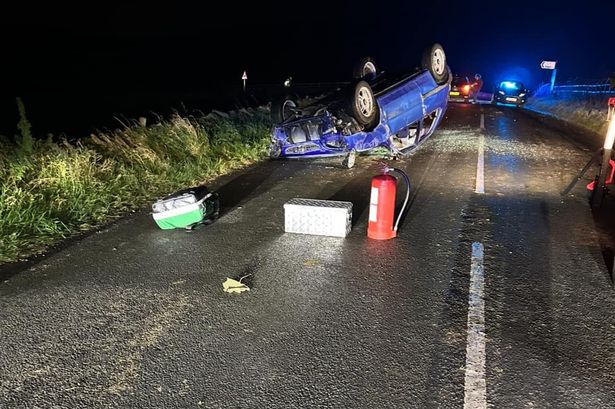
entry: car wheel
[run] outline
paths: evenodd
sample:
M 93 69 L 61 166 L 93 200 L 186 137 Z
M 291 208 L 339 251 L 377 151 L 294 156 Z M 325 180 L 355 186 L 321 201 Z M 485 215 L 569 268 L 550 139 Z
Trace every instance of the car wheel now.
M 276 124 L 284 122 L 294 116 L 297 108 L 297 104 L 293 98 L 288 96 L 281 99 L 272 102 L 271 111 L 271 115 L 272 121 Z
M 365 80 L 359 80 L 351 89 L 351 94 L 349 100 L 349 111 L 359 124 L 366 130 L 371 130 L 377 125 L 379 117 L 379 110 L 377 102 L 370 85 Z
M 365 57 L 354 67 L 353 72 L 353 78 L 358 79 L 363 79 L 370 80 L 374 78 L 377 74 L 377 67 L 374 61 L 371 57 Z
M 442 46 L 436 43 L 424 51 L 422 62 L 422 68 L 429 70 L 436 82 L 441 85 L 448 81 L 449 73 L 446 59 L 446 55 Z

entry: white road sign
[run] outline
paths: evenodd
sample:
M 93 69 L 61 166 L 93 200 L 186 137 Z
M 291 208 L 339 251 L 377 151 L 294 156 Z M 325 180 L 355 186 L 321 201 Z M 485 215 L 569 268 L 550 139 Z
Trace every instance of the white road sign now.
M 541 66 L 542 69 L 552 70 L 556 68 L 556 61 L 542 61 Z
M 246 80 L 248 79 L 246 71 L 244 71 L 241 79 L 245 81 Z

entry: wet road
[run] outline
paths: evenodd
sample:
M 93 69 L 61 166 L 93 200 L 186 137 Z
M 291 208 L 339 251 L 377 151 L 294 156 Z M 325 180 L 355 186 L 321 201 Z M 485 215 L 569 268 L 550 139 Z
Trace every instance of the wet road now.
M 412 158 L 394 164 L 410 173 L 414 186 L 411 208 L 395 240 L 380 243 L 366 238 L 370 177 L 377 173 L 378 157 L 360 157 L 354 170 L 340 169 L 335 162 L 267 162 L 215 182 L 223 200 L 222 217 L 215 223 L 193 233 L 158 231 L 148 214 L 138 214 L 70 246 L 0 284 L 0 407 L 127 407 L 364 408 L 493 407 L 615 408 L 615 295 L 582 184 L 577 185 L 568 198 L 558 194 L 585 163 L 598 141 L 546 118 L 503 107 L 451 106 L 442 127 Z M 294 197 L 353 201 L 354 228 L 346 240 L 283 233 L 283 203 Z M 249 293 L 230 295 L 221 292 L 224 278 L 253 273 L 253 289 Z M 484 194 L 475 193 L 480 145 L 484 151 Z M 483 257 L 471 250 L 482 244 Z M 479 129 L 482 110 L 486 131 Z

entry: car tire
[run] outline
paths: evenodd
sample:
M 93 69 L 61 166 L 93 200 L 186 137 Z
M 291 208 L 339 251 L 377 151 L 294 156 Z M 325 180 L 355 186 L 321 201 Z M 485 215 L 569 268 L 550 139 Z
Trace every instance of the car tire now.
M 278 124 L 284 122 L 289 119 L 294 115 L 293 108 L 297 108 L 298 106 L 296 99 L 290 96 L 285 96 L 285 97 L 273 101 L 271 107 L 271 117 L 274 124 Z
M 440 44 L 436 43 L 425 50 L 422 60 L 422 67 L 430 71 L 437 84 L 441 85 L 447 82 L 449 78 L 449 71 L 447 66 L 446 55 L 443 48 Z
M 379 120 L 379 108 L 371 87 L 365 80 L 359 80 L 350 89 L 350 94 L 348 100 L 348 109 L 350 114 L 354 117 L 358 124 L 362 126 L 364 130 L 371 130 L 376 126 Z
M 372 80 L 378 73 L 377 66 L 374 60 L 370 57 L 365 57 L 354 67 L 353 72 L 353 78 L 358 79 Z

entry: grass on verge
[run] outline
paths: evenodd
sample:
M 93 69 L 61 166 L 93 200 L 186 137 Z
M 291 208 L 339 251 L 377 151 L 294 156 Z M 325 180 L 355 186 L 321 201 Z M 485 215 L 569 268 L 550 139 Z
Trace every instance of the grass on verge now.
M 540 110 L 551 114 L 589 130 L 604 135 L 608 126 L 607 120 L 607 97 L 597 98 L 557 98 L 543 97 L 541 98 L 531 98 L 528 103 L 528 107 Z
M 201 183 L 216 176 L 263 158 L 266 154 L 270 137 L 271 123 L 267 109 L 237 111 L 226 116 L 210 115 L 198 118 L 177 116 L 148 127 L 132 124 L 115 133 L 93 135 L 74 144 L 35 140 L 20 127 L 22 134 L 14 141 L 0 136 L 0 263 L 10 262 L 42 252 L 51 245 L 79 232 L 86 231 L 141 207 L 155 199 L 180 189 Z

